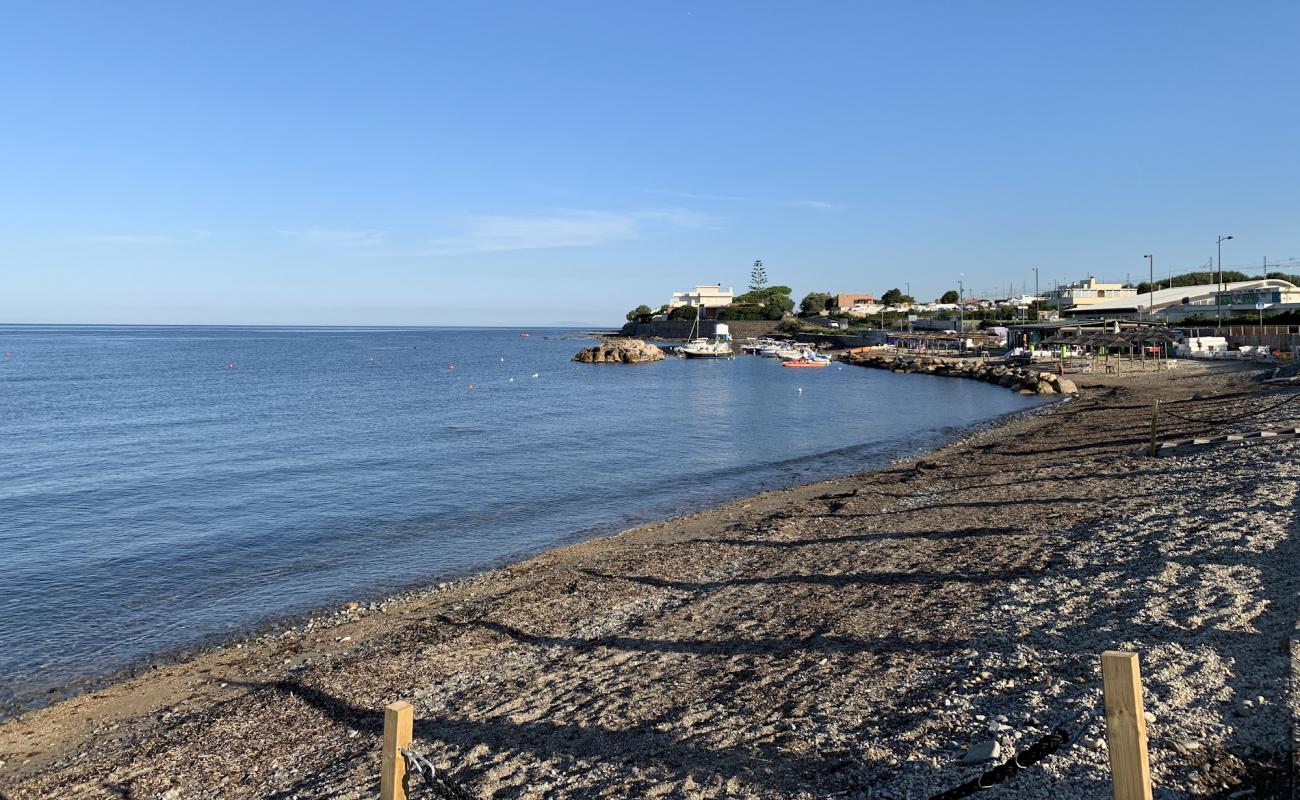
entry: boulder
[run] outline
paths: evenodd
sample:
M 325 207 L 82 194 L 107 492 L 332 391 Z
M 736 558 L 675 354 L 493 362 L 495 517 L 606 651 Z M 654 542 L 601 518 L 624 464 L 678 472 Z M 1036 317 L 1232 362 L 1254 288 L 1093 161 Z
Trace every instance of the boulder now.
M 1063 394 L 1078 394 L 1078 387 L 1072 380 L 1065 378 L 1059 378 L 1056 384 L 1057 391 Z
M 637 339 L 623 338 L 605 338 L 596 346 L 583 349 L 573 357 L 574 361 L 585 363 L 641 363 L 661 360 L 665 358 L 664 352 L 660 348 Z
M 1036 393 L 1041 395 L 1056 394 L 1057 392 L 1051 383 L 1046 381 L 1040 381 L 1035 389 Z

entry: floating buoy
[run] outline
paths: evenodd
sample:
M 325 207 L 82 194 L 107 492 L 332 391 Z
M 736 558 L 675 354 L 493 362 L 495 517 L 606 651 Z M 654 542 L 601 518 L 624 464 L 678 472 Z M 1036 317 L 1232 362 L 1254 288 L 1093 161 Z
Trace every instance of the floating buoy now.
M 533 373 L 531 377 L 534 378 L 534 379 L 539 377 L 539 373 Z
M 454 364 L 449 364 L 448 367 L 449 370 L 454 370 L 456 367 L 456 365 Z
M 500 363 L 504 363 L 505 362 L 505 358 L 504 357 L 500 357 L 499 360 Z
M 229 362 L 227 365 L 227 369 L 234 369 L 236 366 L 235 362 Z
M 800 387 L 801 388 L 797 388 L 797 393 L 802 394 L 804 390 Z
M 508 382 L 514 382 L 514 378 L 512 377 L 508 379 Z

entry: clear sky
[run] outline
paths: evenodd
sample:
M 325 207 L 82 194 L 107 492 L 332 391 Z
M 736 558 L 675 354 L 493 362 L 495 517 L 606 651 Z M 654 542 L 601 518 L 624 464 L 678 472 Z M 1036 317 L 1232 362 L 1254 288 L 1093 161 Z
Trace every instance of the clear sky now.
M 905 284 L 926 299 L 963 281 L 977 293 L 1057 278 L 1145 276 L 1144 253 L 1154 252 L 1158 271 L 1204 266 L 1218 234 L 1233 234 L 1223 262 L 1251 267 L 1300 255 L 1300 3 L 790 2 L 89 2 L 0 1 L 0 322 L 475 324 L 611 323 L 642 301 L 658 307 L 673 290 L 704 282 L 745 287 L 751 261 L 762 257 L 772 280 L 805 291 L 874 291 Z

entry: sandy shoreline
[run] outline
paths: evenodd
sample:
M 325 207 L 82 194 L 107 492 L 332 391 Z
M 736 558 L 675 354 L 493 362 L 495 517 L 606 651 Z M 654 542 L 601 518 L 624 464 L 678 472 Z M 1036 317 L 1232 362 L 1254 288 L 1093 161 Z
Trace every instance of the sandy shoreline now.
M 309 621 L 291 631 L 205 652 L 0 725 L 0 787 L 5 797 L 368 797 L 375 791 L 378 711 L 395 698 L 415 703 L 419 746 L 483 797 L 699 796 L 808 797 L 865 792 L 888 798 L 941 790 L 973 775 L 960 756 L 976 741 L 999 737 L 1009 749 L 1034 739 L 1048 717 L 1097 705 L 1096 654 L 1112 645 L 1137 649 L 1145 659 L 1156 784 L 1185 796 L 1221 796 L 1256 785 L 1261 798 L 1290 781 L 1289 654 L 1283 649 L 1297 618 L 1296 444 L 1278 443 L 1154 461 L 1131 456 L 1150 423 L 1150 400 L 1182 401 L 1198 393 L 1231 393 L 1233 409 L 1268 402 L 1242 376 L 1188 364 L 1178 374 L 1083 378 L 1081 398 L 1045 413 L 1030 412 L 968 435 L 913 462 L 773 493 L 564 548 L 439 588 Z M 1015 796 L 1104 796 L 1104 749 L 1093 730 L 1078 745 L 1018 779 Z M 1209 415 L 1229 404 L 1187 404 Z

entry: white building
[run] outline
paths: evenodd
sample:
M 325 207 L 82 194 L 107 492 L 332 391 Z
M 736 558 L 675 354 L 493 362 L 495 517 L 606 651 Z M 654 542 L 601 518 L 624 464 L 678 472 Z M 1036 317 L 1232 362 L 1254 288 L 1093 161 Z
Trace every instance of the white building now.
M 1110 318 L 1146 318 L 1154 315 L 1163 319 L 1176 320 L 1195 315 L 1212 316 L 1221 313 L 1225 316 L 1258 311 L 1257 304 L 1264 304 L 1264 310 L 1282 311 L 1300 304 L 1300 288 L 1284 280 L 1272 279 L 1261 279 L 1228 283 L 1225 290 L 1218 284 L 1212 284 L 1177 287 L 1148 292 L 1067 309 L 1068 316 L 1102 316 Z
M 1085 280 L 1059 286 L 1054 290 L 1047 293 L 1047 304 L 1063 309 L 1070 309 L 1083 306 L 1089 306 L 1119 298 L 1134 297 L 1137 289 L 1116 283 L 1102 283 L 1091 275 Z
M 723 289 L 719 283 L 712 285 L 698 285 L 687 291 L 674 292 L 668 305 L 672 308 L 687 306 L 709 309 L 713 309 L 730 306 L 734 298 L 734 293 L 732 288 Z
M 873 315 L 878 314 L 886 308 L 885 306 L 877 303 L 857 303 L 847 308 L 840 310 L 843 315 L 853 318 L 864 318 Z

